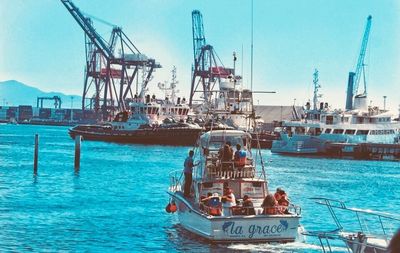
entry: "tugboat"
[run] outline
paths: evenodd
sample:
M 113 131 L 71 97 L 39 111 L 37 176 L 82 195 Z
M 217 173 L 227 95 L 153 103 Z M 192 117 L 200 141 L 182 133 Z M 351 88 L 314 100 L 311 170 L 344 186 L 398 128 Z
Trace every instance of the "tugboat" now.
M 213 242 L 274 242 L 283 243 L 295 241 L 298 232 L 301 215 L 301 208 L 292 204 L 281 206 L 274 205 L 268 208 L 264 204 L 266 199 L 273 195 L 269 193 L 263 162 L 261 161 L 261 170 L 256 168 L 256 162 L 251 151 L 251 134 L 238 130 L 216 130 L 204 133 L 199 139 L 194 158 L 200 162 L 193 169 L 193 175 L 192 186 L 190 195 L 184 194 L 183 189 L 182 171 L 172 172 L 170 176 L 171 184 L 169 188 L 170 202 L 166 208 L 167 212 L 177 212 L 180 223 L 186 230 L 205 238 Z M 240 145 L 245 153 L 244 159 L 228 161 L 221 157 L 221 147 L 229 144 L 233 146 Z M 234 197 L 237 201 L 230 207 L 224 203 L 233 199 L 226 196 L 234 193 Z M 261 153 L 254 156 L 261 159 Z M 250 199 L 253 205 L 247 205 Z
M 182 119 L 177 122 L 173 119 L 169 118 L 159 119 L 161 105 L 147 99 L 146 103 L 138 101 L 131 104 L 130 111 L 126 111 L 118 113 L 112 122 L 103 124 L 89 125 L 79 125 L 69 129 L 69 134 L 73 139 L 77 135 L 81 135 L 86 140 L 104 141 L 124 143 L 157 144 L 168 145 L 176 145 L 191 146 L 195 144 L 198 137 L 202 130 L 202 128 L 196 124 L 186 122 Z M 188 111 L 184 110 L 179 110 L 180 114 Z

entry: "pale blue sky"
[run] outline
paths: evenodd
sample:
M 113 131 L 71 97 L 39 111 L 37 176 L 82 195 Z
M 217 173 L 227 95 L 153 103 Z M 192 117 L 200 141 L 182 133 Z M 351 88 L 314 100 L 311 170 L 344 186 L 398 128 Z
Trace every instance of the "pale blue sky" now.
M 312 95 L 312 75 L 315 67 L 319 70 L 324 100 L 336 107 L 344 107 L 348 71 L 355 68 L 367 16 L 373 16 L 369 45 L 366 60 L 369 65 L 368 76 L 369 99 L 382 107 L 384 94 L 388 96 L 388 105 L 396 111 L 400 102 L 400 49 L 400 2 L 387 0 L 380 1 L 364 0 L 355 1 L 341 0 L 332 1 L 322 0 L 289 0 L 285 1 L 271 0 L 254 0 L 254 90 L 275 90 L 277 94 L 256 95 L 259 104 L 292 104 L 296 97 L 296 104 L 304 104 Z M 185 0 L 74 0 L 75 5 L 85 12 L 120 26 L 142 52 L 154 58 L 164 66 L 156 71 L 149 88 L 155 91 L 157 82 L 168 80 L 173 65 L 177 65 L 180 95 L 187 97 L 190 86 L 191 65 L 193 60 L 192 51 L 191 11 L 197 9 L 202 11 L 207 42 L 213 45 L 226 66 L 231 66 L 232 51 L 238 51 L 240 69 L 242 44 L 244 48 L 244 81 L 250 81 L 250 45 L 251 1 L 239 0 L 218 1 L 214 0 L 191 1 Z M 59 0 L 0 0 L 0 81 L 15 79 L 47 91 L 60 91 L 71 94 L 81 94 L 83 85 L 84 55 L 83 32 Z M 94 23 L 102 35 L 108 39 L 111 28 L 99 23 Z

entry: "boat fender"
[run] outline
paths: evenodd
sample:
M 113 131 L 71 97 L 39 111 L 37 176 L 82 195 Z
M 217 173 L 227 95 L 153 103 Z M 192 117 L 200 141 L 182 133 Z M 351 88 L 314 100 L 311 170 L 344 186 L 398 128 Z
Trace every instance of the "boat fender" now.
M 167 213 L 171 213 L 171 203 L 169 203 L 166 207 L 165 209 Z
M 173 213 L 177 211 L 177 207 L 175 203 L 173 201 L 170 205 L 170 211 Z

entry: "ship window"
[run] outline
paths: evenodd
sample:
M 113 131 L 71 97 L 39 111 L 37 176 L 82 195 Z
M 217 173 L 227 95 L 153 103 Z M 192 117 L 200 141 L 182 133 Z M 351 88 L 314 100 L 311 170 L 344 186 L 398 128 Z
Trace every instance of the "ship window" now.
M 333 134 L 343 134 L 344 130 L 342 129 L 334 129 L 333 132 Z
M 325 133 L 330 134 L 332 130 L 333 129 L 327 128 L 325 131 Z
M 368 135 L 369 130 L 358 130 L 356 134 L 357 135 Z
M 251 184 L 255 187 L 261 187 L 262 185 L 262 183 L 260 182 L 254 182 Z
M 344 117 L 344 122 L 349 122 L 349 117 Z
M 333 116 L 326 116 L 326 124 L 333 124 Z
M 345 132 L 345 134 L 352 135 L 354 135 L 356 131 L 356 130 L 351 129 L 347 129 Z

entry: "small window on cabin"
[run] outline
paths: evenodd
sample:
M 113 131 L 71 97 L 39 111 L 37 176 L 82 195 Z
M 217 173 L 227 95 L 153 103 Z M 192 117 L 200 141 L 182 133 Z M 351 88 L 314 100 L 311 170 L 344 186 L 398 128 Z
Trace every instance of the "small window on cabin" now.
M 333 134 L 343 134 L 344 130 L 342 129 L 334 129 Z
M 356 131 L 356 130 L 351 129 L 347 129 L 345 132 L 345 134 L 352 135 L 354 135 Z
M 358 130 L 356 134 L 357 135 L 368 135 L 369 131 L 370 130 Z
M 332 130 L 333 129 L 327 128 L 325 131 L 326 134 L 330 134 Z
M 253 187 L 261 187 L 262 185 L 262 183 L 260 182 L 253 182 L 252 185 L 253 183 Z

